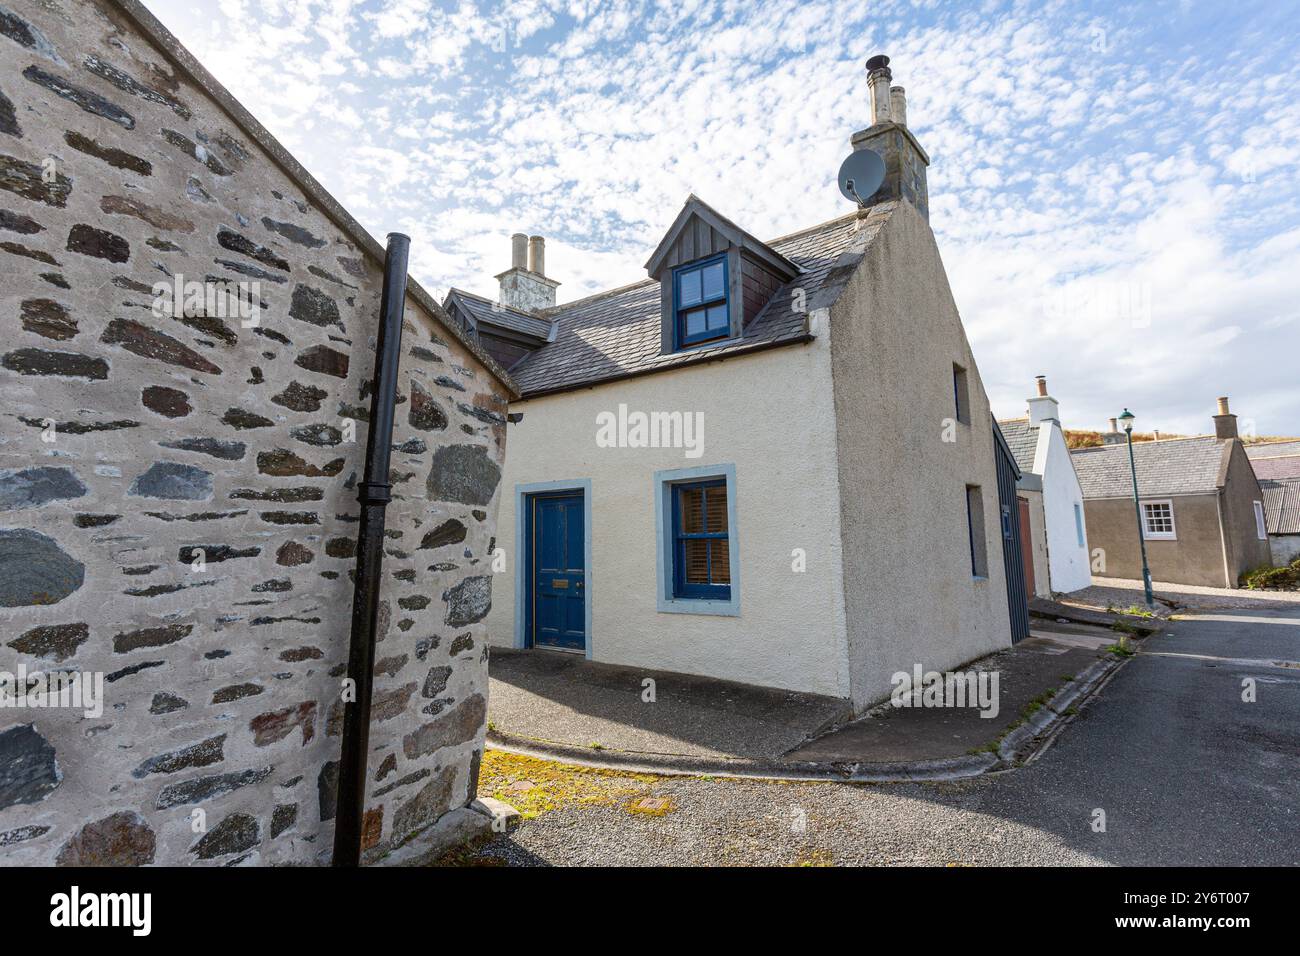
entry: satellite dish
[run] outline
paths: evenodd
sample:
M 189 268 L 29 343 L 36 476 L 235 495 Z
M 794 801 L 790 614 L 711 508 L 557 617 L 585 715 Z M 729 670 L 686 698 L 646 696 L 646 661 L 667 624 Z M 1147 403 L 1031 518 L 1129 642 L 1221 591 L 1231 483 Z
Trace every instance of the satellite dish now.
M 841 194 L 861 207 L 865 207 L 871 196 L 875 194 L 884 181 L 886 169 L 883 159 L 874 151 L 867 149 L 853 151 L 842 163 L 838 175 L 838 181 Z

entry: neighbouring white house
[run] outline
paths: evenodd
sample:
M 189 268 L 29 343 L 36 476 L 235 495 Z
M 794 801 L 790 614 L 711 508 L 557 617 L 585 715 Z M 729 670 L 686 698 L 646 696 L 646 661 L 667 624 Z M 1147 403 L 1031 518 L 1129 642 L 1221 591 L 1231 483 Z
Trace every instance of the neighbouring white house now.
M 1049 395 L 1045 376 L 1036 376 L 1036 394 L 1027 400 L 1028 410 L 1025 418 L 998 421 L 1022 474 L 1017 486 L 1021 519 L 1026 589 L 1040 597 L 1049 598 L 1055 593 L 1069 593 L 1091 585 L 1091 569 L 1083 492 L 1061 424 L 1058 401 Z
M 501 274 L 499 302 L 454 290 L 447 307 L 493 356 L 507 362 L 523 398 L 511 404 L 498 541 L 510 570 L 494 575 L 490 631 L 497 646 L 577 652 L 597 661 L 706 676 L 836 697 L 857 710 L 888 696 L 894 672 L 952 668 L 1012 643 L 1005 551 L 1017 540 L 999 489 L 993 417 L 928 221 L 925 154 L 906 124 L 902 88 L 889 86 L 888 59 L 868 62 L 873 125 L 851 137 L 852 148 L 877 151 L 887 168 L 882 186 L 858 209 L 775 240 L 762 241 L 691 195 L 649 256 L 643 281 L 557 306 L 540 237 L 514 236 L 512 267 Z

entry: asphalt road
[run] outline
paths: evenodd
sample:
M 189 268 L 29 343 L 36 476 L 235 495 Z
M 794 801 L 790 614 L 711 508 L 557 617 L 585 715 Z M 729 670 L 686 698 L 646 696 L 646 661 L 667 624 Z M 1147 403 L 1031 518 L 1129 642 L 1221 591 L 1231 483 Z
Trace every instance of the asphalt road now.
M 691 778 L 651 778 L 598 784 L 485 844 L 468 862 L 520 865 L 715 865 L 1010 864 L 1087 865 L 1300 865 L 1300 609 L 1217 612 L 1175 622 L 1170 631 L 1152 638 L 1083 709 L 1036 761 L 1014 770 L 955 784 L 858 786 L 831 784 L 786 784 Z M 660 816 L 630 810 L 645 797 L 667 798 Z M 1243 701 L 1246 679 L 1253 681 L 1255 702 Z

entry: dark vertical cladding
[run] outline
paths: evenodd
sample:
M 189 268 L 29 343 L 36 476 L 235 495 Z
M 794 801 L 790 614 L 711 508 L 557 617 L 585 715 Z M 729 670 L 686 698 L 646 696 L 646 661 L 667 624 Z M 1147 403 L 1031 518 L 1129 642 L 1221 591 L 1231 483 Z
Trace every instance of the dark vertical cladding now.
M 373 681 L 373 669 L 381 580 L 386 507 L 392 494 L 388 481 L 410 241 L 404 234 L 388 234 L 364 475 L 358 489 L 360 511 L 348 675 L 355 689 L 355 701 L 346 704 L 339 775 L 333 859 L 334 866 L 359 865 Z
M 1029 636 L 1028 593 L 1023 567 L 1022 549 L 1025 545 L 1019 520 L 1020 512 L 1016 491 L 1016 484 L 1020 476 L 1018 467 L 995 419 L 992 423 L 995 435 L 995 451 L 1002 544 L 1012 642 L 1017 642 Z

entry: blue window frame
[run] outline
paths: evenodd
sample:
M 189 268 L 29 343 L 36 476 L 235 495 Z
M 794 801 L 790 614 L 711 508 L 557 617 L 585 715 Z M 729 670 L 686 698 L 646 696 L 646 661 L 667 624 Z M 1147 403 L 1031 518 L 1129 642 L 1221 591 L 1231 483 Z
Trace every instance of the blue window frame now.
M 1084 525 L 1083 520 L 1082 506 L 1078 503 L 1074 503 L 1074 513 L 1076 526 L 1077 540 L 1078 547 L 1085 547 Z
M 731 597 L 731 580 L 727 485 L 725 478 L 712 480 L 677 484 L 672 487 L 673 597 L 678 598 L 729 601 Z
M 680 348 L 727 337 L 730 333 L 727 262 L 725 254 L 714 258 L 679 268 L 674 273 L 674 308 L 676 347 Z

